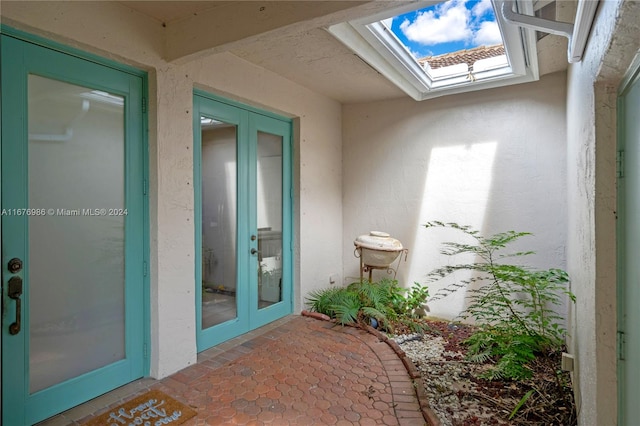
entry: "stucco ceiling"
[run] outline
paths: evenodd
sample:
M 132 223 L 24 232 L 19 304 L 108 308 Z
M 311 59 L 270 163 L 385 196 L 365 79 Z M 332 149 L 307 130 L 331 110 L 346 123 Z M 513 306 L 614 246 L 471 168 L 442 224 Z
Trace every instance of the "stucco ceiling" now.
M 295 1 L 122 1 L 121 4 L 162 23 L 166 33 L 166 59 L 172 61 L 182 61 L 202 55 L 226 51 L 308 88 L 343 103 L 365 102 L 406 96 L 403 92 L 334 38 L 325 29 L 328 25 L 372 14 L 385 8 L 396 7 L 403 0 L 385 1 L 354 1 L 350 0 L 332 1 L 299 0 Z M 566 44 L 552 36 L 552 42 L 546 41 L 538 46 L 543 48 L 540 57 L 541 74 L 566 68 Z
M 180 20 L 189 18 L 201 12 L 207 11 L 217 7 L 221 7 L 233 3 L 232 1 L 120 1 L 120 3 L 145 15 L 164 23 L 171 23 Z

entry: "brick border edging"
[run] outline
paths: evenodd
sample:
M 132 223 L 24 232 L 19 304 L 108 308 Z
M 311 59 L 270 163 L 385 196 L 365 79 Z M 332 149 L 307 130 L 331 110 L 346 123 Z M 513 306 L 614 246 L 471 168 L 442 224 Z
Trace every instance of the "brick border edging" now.
M 427 396 L 421 374 L 417 369 L 411 360 L 395 341 L 391 339 L 376 329 L 368 325 L 364 326 L 359 325 L 356 327 L 366 331 L 388 345 L 400 359 L 405 367 L 410 378 L 414 384 L 414 388 L 420 409 L 424 419 L 429 426 L 441 426 L 441 422 L 434 412 L 430 408 Z M 302 310 L 300 315 L 324 321 L 335 321 L 328 316 L 321 313 Z

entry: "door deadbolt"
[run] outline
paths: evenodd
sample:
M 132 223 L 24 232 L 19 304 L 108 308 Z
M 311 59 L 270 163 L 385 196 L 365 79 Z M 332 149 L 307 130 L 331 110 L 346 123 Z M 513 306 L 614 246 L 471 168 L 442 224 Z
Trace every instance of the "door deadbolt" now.
M 9 272 L 13 274 L 17 273 L 21 270 L 22 270 L 23 265 L 22 261 L 18 258 L 12 258 L 8 263 L 8 268 Z

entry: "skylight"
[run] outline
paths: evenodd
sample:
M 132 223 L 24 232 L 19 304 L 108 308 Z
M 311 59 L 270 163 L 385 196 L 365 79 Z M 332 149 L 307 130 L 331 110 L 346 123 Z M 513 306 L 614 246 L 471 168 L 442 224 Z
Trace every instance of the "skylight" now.
M 331 26 L 328 30 L 363 59 L 416 100 L 421 100 L 443 95 L 525 82 L 538 79 L 534 31 L 520 29 L 505 22 L 500 14 L 494 12 L 501 6 L 502 0 L 450 0 L 446 1 L 420 0 L 370 17 Z M 518 2 L 519 13 L 531 13 L 532 5 L 530 0 Z
M 381 22 L 392 31 L 403 45 L 418 59 L 430 56 L 437 56 L 467 49 L 499 44 L 503 44 L 502 37 L 496 20 L 494 11 L 490 0 L 480 0 L 458 1 L 454 0 L 436 4 L 385 19 Z

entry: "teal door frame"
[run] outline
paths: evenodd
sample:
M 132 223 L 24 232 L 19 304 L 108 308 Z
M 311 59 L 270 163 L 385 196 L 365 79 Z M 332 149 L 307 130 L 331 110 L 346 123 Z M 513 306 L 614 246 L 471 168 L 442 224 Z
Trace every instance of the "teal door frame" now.
M 124 218 L 127 235 L 125 250 L 125 282 L 135 284 L 126 286 L 126 322 L 128 329 L 125 344 L 125 359 L 33 394 L 29 394 L 28 377 L 29 324 L 28 311 L 29 284 L 28 263 L 28 216 L 2 215 L 2 299 L 3 305 L 2 330 L 2 424 L 15 425 L 31 424 L 49 417 L 140 377 L 148 375 L 149 367 L 148 348 L 149 336 L 149 289 L 148 264 L 149 242 L 147 180 L 148 172 L 146 96 L 147 88 L 147 76 L 145 72 L 1 25 L 2 83 L 2 120 L 0 172 L 4 178 L 1 191 L 2 209 L 28 209 L 27 166 L 28 121 L 27 116 L 27 75 L 31 74 L 118 94 L 125 98 L 126 166 L 125 193 L 126 205 L 130 213 Z M 12 276 L 7 269 L 8 260 L 15 257 L 23 259 L 25 264 L 19 275 L 24 283 L 21 314 L 23 321 L 22 331 L 16 335 L 9 334 L 9 325 L 16 316 L 16 302 L 7 295 L 8 280 Z
M 194 137 L 195 251 L 195 276 L 197 347 L 199 352 L 275 320 L 293 312 L 293 261 L 292 158 L 292 120 L 281 116 L 236 102 L 196 89 L 193 96 L 194 107 L 193 121 Z M 236 292 L 237 314 L 236 319 L 202 330 L 202 231 L 202 159 L 201 116 L 212 118 L 237 126 L 237 189 L 237 288 Z M 257 154 L 257 136 L 259 131 L 283 136 L 282 204 L 283 220 L 282 245 L 282 301 L 258 310 L 257 275 L 250 272 L 258 270 L 257 257 L 251 255 L 250 235 L 257 233 L 255 193 Z
M 636 62 L 631 72 L 621 85 L 617 106 L 617 133 L 618 139 L 617 182 L 617 320 L 618 360 L 617 364 L 618 394 L 618 425 L 632 425 L 640 416 L 640 406 L 636 403 L 637 393 L 637 385 L 640 381 L 640 315 L 637 306 L 640 301 L 640 266 L 637 261 L 640 251 L 640 63 Z

